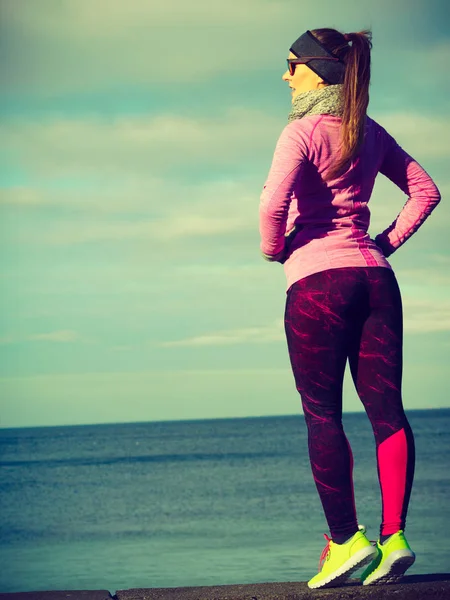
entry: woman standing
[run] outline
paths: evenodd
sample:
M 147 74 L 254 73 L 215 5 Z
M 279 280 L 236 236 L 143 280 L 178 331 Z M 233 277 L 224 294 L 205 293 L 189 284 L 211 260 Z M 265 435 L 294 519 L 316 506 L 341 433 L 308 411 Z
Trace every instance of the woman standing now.
M 310 589 L 337 585 L 362 566 L 368 565 L 361 577 L 364 586 L 397 580 L 416 559 L 403 533 L 414 474 L 415 452 L 413 434 L 403 409 L 401 392 L 403 328 L 402 301 L 396 277 L 387 258 L 415 232 L 440 201 L 440 192 L 426 171 L 398 145 L 392 136 L 366 114 L 369 99 L 371 31 L 346 34 L 327 28 L 304 32 L 291 46 L 286 73 L 282 77 L 292 89 L 292 111 L 278 141 L 270 171 L 261 196 L 260 211 L 261 250 L 265 259 L 283 263 L 287 279 L 285 326 L 290 359 L 307 426 L 311 468 L 331 535 L 321 558 L 320 572 L 308 582 Z M 356 389 L 370 420 L 375 437 L 378 473 L 382 500 L 382 515 L 379 538 L 374 548 L 357 521 L 352 476 L 353 461 L 351 449 L 342 427 L 342 386 L 347 357 Z M 409 197 L 394 223 L 372 240 L 367 232 L 370 219 L 368 204 L 378 171 L 387 177 Z

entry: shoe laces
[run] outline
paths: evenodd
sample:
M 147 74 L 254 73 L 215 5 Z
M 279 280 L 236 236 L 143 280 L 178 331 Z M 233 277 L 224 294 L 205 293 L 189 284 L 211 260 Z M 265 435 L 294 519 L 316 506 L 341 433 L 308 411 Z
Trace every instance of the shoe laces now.
M 319 561 L 319 565 L 318 570 L 320 572 L 322 568 L 323 564 L 327 559 L 331 549 L 331 543 L 333 540 L 324 532 L 324 537 L 327 541 L 327 543 L 321 554 Z M 364 525 L 358 525 L 358 530 L 365 535 L 366 529 Z M 372 545 L 377 546 L 377 540 L 369 540 Z
M 323 537 L 327 540 L 327 544 L 323 550 L 320 557 L 319 562 L 318 571 L 320 572 L 322 569 L 323 563 L 326 561 L 330 551 L 330 544 L 332 540 L 325 532 Z

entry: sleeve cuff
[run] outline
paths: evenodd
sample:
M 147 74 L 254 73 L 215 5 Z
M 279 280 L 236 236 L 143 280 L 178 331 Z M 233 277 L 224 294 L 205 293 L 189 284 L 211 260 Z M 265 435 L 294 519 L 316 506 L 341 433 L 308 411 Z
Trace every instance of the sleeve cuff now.
M 262 252 L 261 253 L 262 257 L 267 261 L 270 262 L 282 262 L 283 257 L 284 259 L 285 252 L 283 249 L 282 251 L 274 255 L 269 255 Z

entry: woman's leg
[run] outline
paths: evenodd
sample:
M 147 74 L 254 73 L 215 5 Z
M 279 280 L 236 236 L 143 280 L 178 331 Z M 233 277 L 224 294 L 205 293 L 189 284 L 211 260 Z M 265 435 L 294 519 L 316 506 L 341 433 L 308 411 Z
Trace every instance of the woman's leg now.
M 336 543 L 343 543 L 358 530 L 352 477 L 353 461 L 351 449 L 342 427 L 342 387 L 350 340 L 358 330 L 358 315 L 364 300 L 364 285 L 360 283 L 360 269 L 351 267 L 323 271 L 307 277 L 295 283 L 288 292 L 285 315 L 285 327 L 290 358 L 297 389 L 300 394 L 308 432 L 308 443 L 312 472 L 323 507 L 332 538 Z
M 362 321 L 360 335 L 353 337 L 349 355 L 350 368 L 356 389 L 371 422 L 375 437 L 376 445 L 378 473 L 382 498 L 382 520 L 380 530 L 381 542 L 391 534 L 404 529 L 414 473 L 415 457 L 414 437 L 403 409 L 401 392 L 402 372 L 402 353 L 403 331 L 401 295 L 395 275 L 391 270 L 382 267 L 366 268 L 368 285 L 369 309 L 366 318 Z

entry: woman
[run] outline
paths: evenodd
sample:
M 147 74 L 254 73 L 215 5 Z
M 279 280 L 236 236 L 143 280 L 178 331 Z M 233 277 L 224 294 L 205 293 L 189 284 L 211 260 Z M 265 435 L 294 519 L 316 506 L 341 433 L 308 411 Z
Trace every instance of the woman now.
M 346 34 L 327 28 L 304 32 L 289 49 L 288 69 L 282 78 L 292 89 L 292 111 L 277 144 L 271 168 L 261 196 L 260 211 L 261 252 L 267 260 L 283 263 L 287 279 L 285 327 L 292 370 L 301 399 L 308 432 L 308 445 L 312 471 L 331 535 L 321 557 L 320 571 L 308 583 L 310 588 L 333 586 L 345 580 L 360 567 L 368 565 L 361 577 L 364 586 L 398 580 L 416 558 L 403 533 L 414 474 L 415 452 L 413 434 L 403 409 L 401 393 L 402 363 L 402 301 L 396 278 L 387 258 L 414 233 L 440 201 L 440 192 L 426 171 L 402 149 L 386 130 L 365 114 L 369 100 L 371 31 Z M 365 535 L 364 527 L 357 524 L 352 477 L 353 456 L 342 426 L 342 386 L 347 357 L 355 387 L 373 427 L 382 500 L 382 518 L 379 538 L 375 547 Z M 368 204 L 378 171 L 407 193 L 408 200 L 394 222 L 372 241 L 367 232 L 370 218 Z

